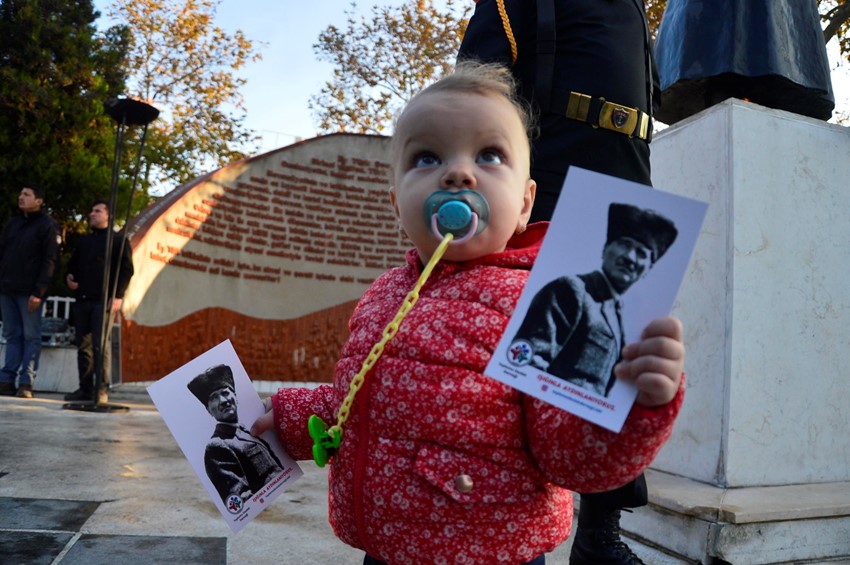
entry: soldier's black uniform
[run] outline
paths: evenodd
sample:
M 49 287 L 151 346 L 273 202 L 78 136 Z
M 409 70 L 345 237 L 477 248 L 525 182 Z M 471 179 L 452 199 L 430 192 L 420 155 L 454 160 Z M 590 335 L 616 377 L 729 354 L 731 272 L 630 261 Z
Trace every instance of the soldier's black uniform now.
M 554 51 L 550 66 L 540 63 L 536 51 L 547 46 L 538 44 L 538 2 L 531 0 L 505 0 L 505 5 L 517 47 L 517 62 L 511 66 L 511 50 L 495 0 L 479 0 L 462 42 L 458 57 L 503 63 L 511 68 L 520 85 L 521 94 L 539 110 L 539 136 L 533 140 L 531 177 L 539 184 L 531 220 L 549 220 L 569 165 L 573 165 L 645 184 L 651 185 L 648 140 L 564 117 L 571 92 L 588 95 L 598 106 L 600 97 L 619 106 L 635 108 L 649 115 L 650 104 L 660 104 L 660 96 L 642 0 L 551 0 L 554 12 Z M 541 94 L 541 85 L 545 88 L 546 76 L 551 74 L 550 88 Z
M 660 105 L 659 82 L 642 0 L 503 0 L 515 46 L 516 61 L 496 0 L 479 0 L 460 47 L 458 60 L 468 58 L 508 65 L 519 83 L 520 93 L 539 114 L 539 134 L 532 142 L 531 178 L 538 183 L 531 221 L 550 220 L 567 171 L 573 165 L 651 186 L 649 143 L 652 129 L 651 116 Z M 648 502 L 644 475 L 614 491 L 581 495 L 579 522 L 570 564 L 592 563 L 604 558 L 606 563 L 641 563 L 618 538 L 619 508 L 643 506 Z

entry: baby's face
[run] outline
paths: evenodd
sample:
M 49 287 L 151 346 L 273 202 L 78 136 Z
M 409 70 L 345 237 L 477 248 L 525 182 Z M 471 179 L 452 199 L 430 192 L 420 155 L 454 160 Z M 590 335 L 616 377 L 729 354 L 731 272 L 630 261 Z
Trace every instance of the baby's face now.
M 508 241 L 515 232 L 527 224 L 534 198 L 535 183 L 529 179 L 529 146 L 523 125 L 513 106 L 504 98 L 471 93 L 437 92 L 424 95 L 410 105 L 397 125 L 395 136 L 394 186 L 391 190 L 391 198 L 403 228 L 425 262 L 430 258 L 440 241 L 423 218 L 423 204 L 432 193 L 442 190 L 452 191 L 471 190 L 477 192 L 488 201 L 490 209 L 490 219 L 486 229 L 468 241 L 448 247 L 445 258 L 454 261 L 466 261 L 504 250 Z

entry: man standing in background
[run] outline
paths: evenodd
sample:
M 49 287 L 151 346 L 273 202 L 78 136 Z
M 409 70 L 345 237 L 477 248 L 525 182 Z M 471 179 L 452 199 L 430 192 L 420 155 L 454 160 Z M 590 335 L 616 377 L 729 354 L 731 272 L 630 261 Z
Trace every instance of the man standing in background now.
M 61 239 L 57 224 L 43 209 L 45 192 L 36 185 L 31 183 L 23 185 L 18 198 L 19 213 L 8 222 L 0 237 L 0 309 L 2 313 L 3 329 L 2 333 L 6 342 L 5 359 L 0 375 L 0 394 L 31 398 L 41 350 L 41 325 L 44 301 L 50 281 L 55 271 Z
M 76 401 L 93 400 L 97 390 L 97 403 L 102 404 L 107 401 L 110 376 L 111 343 L 104 343 L 104 332 L 108 333 L 108 324 L 112 324 L 112 315 L 120 310 L 125 291 L 134 272 L 131 249 L 126 239 L 120 234 L 114 234 L 109 265 L 109 288 L 104 289 L 104 281 L 109 220 L 109 209 L 106 201 L 98 200 L 93 203 L 89 216 L 89 223 L 93 232 L 80 238 L 69 262 L 66 283 L 76 294 L 74 326 L 75 330 L 75 344 L 78 348 L 79 389 L 65 396 L 65 400 Z M 111 298 L 105 309 L 103 301 L 104 293 Z M 104 323 L 104 310 L 108 312 L 108 321 Z

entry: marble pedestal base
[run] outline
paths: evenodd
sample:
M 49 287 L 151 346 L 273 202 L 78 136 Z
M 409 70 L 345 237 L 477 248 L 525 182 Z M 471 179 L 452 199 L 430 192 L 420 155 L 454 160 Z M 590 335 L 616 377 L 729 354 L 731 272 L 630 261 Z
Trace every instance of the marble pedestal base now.
M 623 517 L 625 526 L 650 542 L 696 562 L 754 564 L 829 560 L 850 555 L 850 368 L 850 129 L 737 100 L 726 100 L 657 134 L 652 144 L 653 182 L 657 188 L 709 201 L 709 208 L 700 238 L 674 310 L 685 326 L 687 396 L 671 439 L 653 463 L 653 469 L 664 472 L 664 486 L 651 483 L 653 508 Z M 693 493 L 696 499 L 689 501 L 682 493 Z

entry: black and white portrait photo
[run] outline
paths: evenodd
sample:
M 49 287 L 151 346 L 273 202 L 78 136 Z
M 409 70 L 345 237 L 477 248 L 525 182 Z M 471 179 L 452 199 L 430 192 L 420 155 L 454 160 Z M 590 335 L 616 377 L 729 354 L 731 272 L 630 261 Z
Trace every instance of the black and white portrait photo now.
M 233 496 L 238 496 L 244 502 L 248 500 L 283 470 L 280 462 L 267 443 L 261 438 L 254 437 L 247 428 L 239 423 L 238 404 L 232 370 L 228 365 L 220 364 L 207 369 L 189 382 L 188 388 L 207 410 L 216 423 L 214 431 L 206 446 L 204 457 L 204 463 L 207 475 L 226 505 Z
M 531 347 L 530 365 L 603 396 L 608 396 L 614 383 L 613 368 L 621 357 L 620 353 L 625 343 L 623 316 L 623 297 L 634 284 L 648 274 L 675 241 L 678 232 L 673 222 L 657 212 L 624 203 L 611 203 L 608 209 L 606 241 L 602 247 L 599 267 L 591 272 L 558 277 L 547 284 L 535 294 L 514 340 L 525 340 Z
M 232 531 L 236 534 L 303 474 L 297 463 L 283 450 L 273 429 L 256 438 L 248 431 L 255 420 L 266 412 L 262 402 L 230 342 L 226 340 L 149 386 L 148 392 L 172 434 L 206 490 Z
M 629 181 L 571 166 L 543 243 L 511 319 L 484 373 L 491 377 L 613 431 L 619 431 L 636 397 L 637 388 L 614 377 L 614 368 L 621 359 L 623 347 L 638 340 L 649 321 L 670 315 L 708 208 L 705 203 Z

